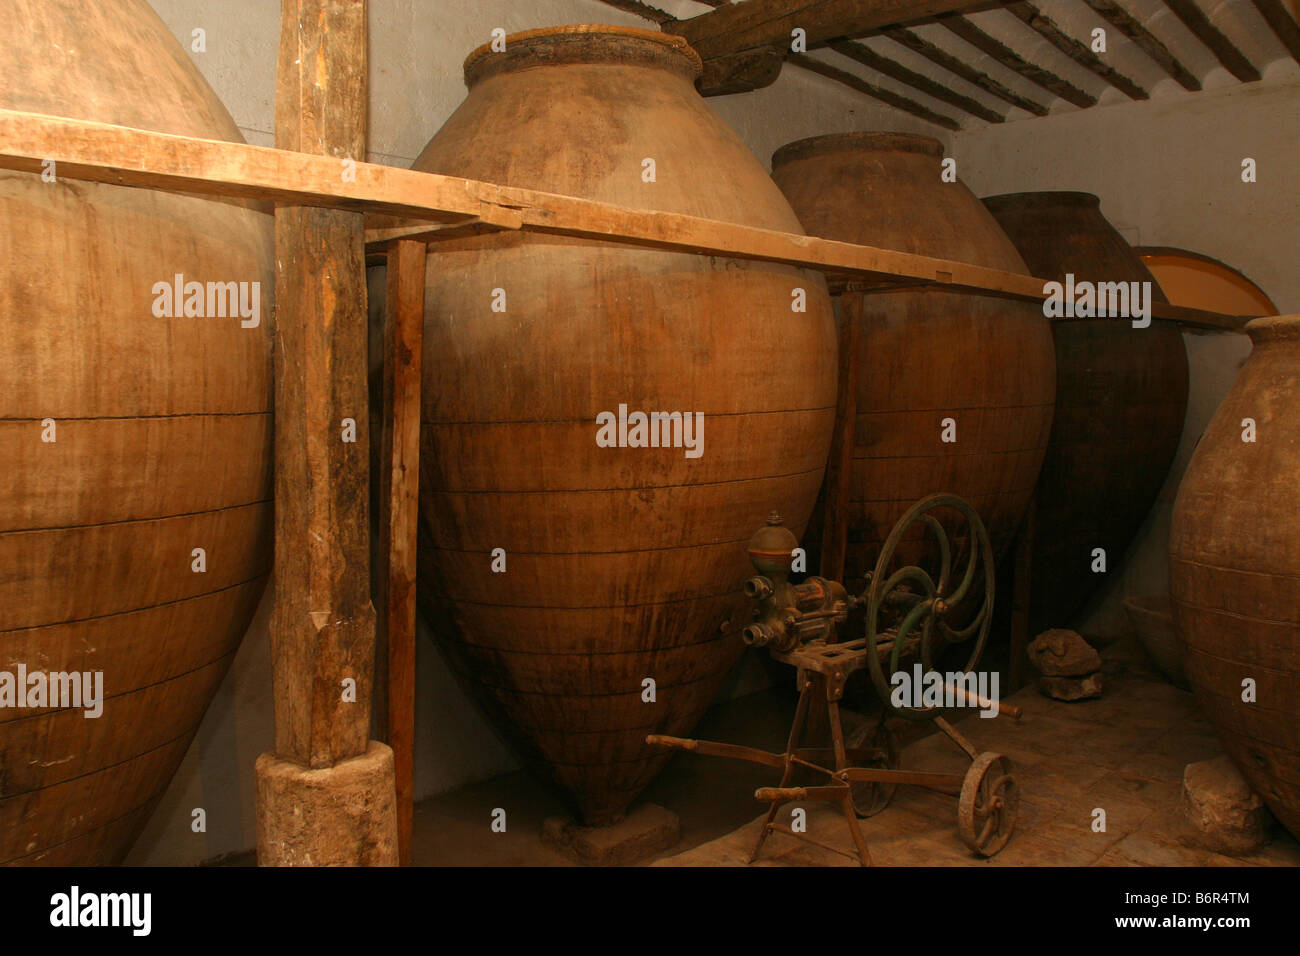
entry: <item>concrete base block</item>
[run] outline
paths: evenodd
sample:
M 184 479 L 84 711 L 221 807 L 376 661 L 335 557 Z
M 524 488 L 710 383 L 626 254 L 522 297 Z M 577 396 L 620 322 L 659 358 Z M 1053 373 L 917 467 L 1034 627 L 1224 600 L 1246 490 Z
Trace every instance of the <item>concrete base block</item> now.
M 680 821 L 676 814 L 660 806 L 647 803 L 634 808 L 619 823 L 606 827 L 587 827 L 568 819 L 548 818 L 543 822 L 542 840 L 582 863 L 597 866 L 621 866 L 630 865 L 676 844 L 680 837 Z
M 272 753 L 263 753 L 255 763 L 258 860 L 260 866 L 398 866 L 396 801 L 393 752 L 387 745 L 371 741 L 365 754 L 324 769 L 310 769 L 279 759 Z

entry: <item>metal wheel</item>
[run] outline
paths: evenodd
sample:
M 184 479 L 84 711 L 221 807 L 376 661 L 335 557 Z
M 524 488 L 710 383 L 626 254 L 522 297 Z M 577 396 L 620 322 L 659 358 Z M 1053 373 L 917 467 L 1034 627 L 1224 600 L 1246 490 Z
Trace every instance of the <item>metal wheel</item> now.
M 865 728 L 857 735 L 857 740 L 850 742 L 850 748 L 871 747 L 876 754 L 872 759 L 853 761 L 854 766 L 885 769 L 898 769 L 900 760 L 897 737 L 882 719 L 872 732 Z M 894 783 L 866 781 L 851 783 L 851 798 L 857 817 L 864 818 L 873 816 L 887 808 L 898 785 Z
M 932 671 L 936 647 L 972 641 L 970 658 L 963 670 L 970 671 L 976 666 L 986 643 L 991 622 L 995 590 L 991 542 L 981 518 L 963 498 L 947 494 L 933 494 L 918 501 L 898 521 L 887 538 L 878 557 L 865 600 L 867 647 L 877 647 L 881 653 L 867 655 L 874 687 L 885 705 L 901 716 L 916 720 L 931 719 L 943 708 L 896 705 L 892 700 L 892 676 L 899 671 L 900 657 L 909 640 L 919 633 L 919 655 L 924 671 Z M 896 554 L 911 526 L 922 523 L 938 553 L 937 577 L 915 564 L 892 569 Z M 953 540 L 934 512 L 955 512 L 960 519 L 958 530 L 964 529 L 964 566 L 955 578 Z M 968 601 L 979 606 L 973 617 L 955 626 L 950 622 L 955 609 L 970 607 Z M 978 583 L 982 579 L 982 596 Z
M 974 853 L 990 858 L 1003 848 L 1011 837 L 1017 817 L 1019 797 L 1018 788 L 1007 758 L 997 753 L 983 752 L 976 757 L 964 779 L 959 799 L 958 814 L 959 831 L 963 841 Z

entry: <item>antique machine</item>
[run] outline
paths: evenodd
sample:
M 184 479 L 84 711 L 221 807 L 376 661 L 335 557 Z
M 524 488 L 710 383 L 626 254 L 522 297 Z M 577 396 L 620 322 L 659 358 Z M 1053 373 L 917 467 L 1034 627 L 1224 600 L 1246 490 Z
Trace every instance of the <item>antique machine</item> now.
M 754 622 L 743 630 L 746 644 L 767 647 L 774 659 L 795 666 L 799 697 L 785 753 L 773 753 L 744 746 L 656 735 L 646 737 L 647 744 L 752 762 L 783 770 L 779 786 L 759 788 L 754 797 L 771 805 L 749 861 L 756 859 L 769 834 L 779 831 L 870 865 L 870 854 L 857 820 L 883 811 L 900 783 L 957 794 L 959 835 L 972 851 L 988 858 L 1003 849 L 1012 834 L 1018 809 L 1018 786 L 1005 755 L 980 751 L 943 716 L 953 704 L 992 709 L 1019 719 L 1019 708 L 987 699 L 978 692 L 974 672 L 987 640 L 994 600 L 993 551 L 983 521 L 963 498 L 936 493 L 918 501 L 901 517 L 886 540 L 862 595 L 850 595 L 841 583 L 813 575 L 793 584 L 789 574 L 799 543 L 775 512 L 750 540 L 747 551 L 758 574 L 746 581 L 745 592 L 757 602 Z M 896 739 L 886 723 L 891 715 L 913 720 L 930 720 L 972 760 L 965 774 L 901 769 Z M 795 801 L 826 801 L 840 804 L 856 849 L 856 856 L 774 821 L 781 806 Z M 849 674 L 865 667 L 884 707 L 871 739 L 847 743 L 838 706 Z M 939 688 L 942 704 L 904 697 L 901 665 L 908 660 L 930 688 Z M 812 709 L 824 702 L 831 748 L 802 746 Z M 942 674 L 935 668 L 936 655 L 951 645 L 970 645 L 970 655 L 963 669 Z M 865 636 L 840 641 L 838 633 L 856 611 L 863 613 Z M 827 778 L 820 786 L 791 786 L 801 768 Z M 922 562 L 938 568 L 936 577 L 922 567 Z

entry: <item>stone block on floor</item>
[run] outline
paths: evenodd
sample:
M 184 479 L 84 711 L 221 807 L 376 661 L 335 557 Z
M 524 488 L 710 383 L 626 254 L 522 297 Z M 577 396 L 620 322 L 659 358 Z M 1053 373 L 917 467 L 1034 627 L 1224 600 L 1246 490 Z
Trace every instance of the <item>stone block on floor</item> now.
M 635 807 L 619 823 L 605 827 L 589 827 L 558 817 L 547 818 L 543 823 L 542 840 L 583 864 L 598 866 L 621 866 L 630 865 L 676 844 L 680 837 L 680 823 L 676 814 L 655 804 L 646 803 Z

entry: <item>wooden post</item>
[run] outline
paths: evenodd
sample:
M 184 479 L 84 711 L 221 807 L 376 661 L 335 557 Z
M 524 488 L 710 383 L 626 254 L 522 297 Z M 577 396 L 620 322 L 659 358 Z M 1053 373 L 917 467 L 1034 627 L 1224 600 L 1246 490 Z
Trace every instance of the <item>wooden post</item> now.
M 275 600 L 271 621 L 272 673 L 275 696 L 275 749 L 258 759 L 258 850 L 261 864 L 386 864 L 397 862 L 392 751 L 369 741 L 376 630 L 369 576 L 367 327 L 363 213 L 282 205 L 275 213 L 276 274 L 275 387 Z M 277 148 L 339 158 L 339 180 L 348 182 L 350 163 L 365 161 L 367 81 L 365 0 L 283 0 L 276 108 Z
M 377 725 L 394 752 L 399 854 L 401 865 L 410 865 L 413 805 L 413 780 L 417 529 L 425 263 L 428 249 L 423 241 L 399 240 L 390 245 L 387 257 L 387 297 L 383 377 L 383 408 L 380 461 L 380 503 L 378 563 L 378 658 L 376 678 Z
M 1029 640 L 1029 605 L 1032 583 L 1031 576 L 1036 530 L 1036 495 L 1030 501 L 1015 547 L 1010 643 L 1009 684 L 1008 692 L 1012 693 L 1024 685 L 1026 650 Z
M 852 470 L 856 436 L 857 354 L 860 341 L 863 305 L 860 295 L 847 295 L 839 298 L 839 379 L 835 423 L 825 482 L 824 515 L 820 575 L 835 581 L 844 581 L 852 486 Z

